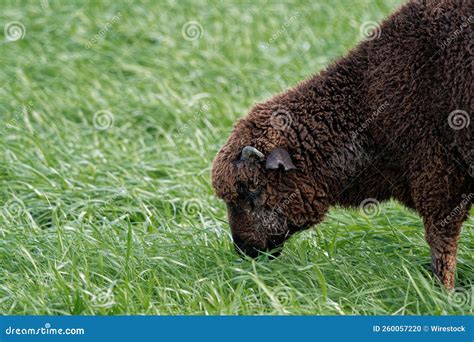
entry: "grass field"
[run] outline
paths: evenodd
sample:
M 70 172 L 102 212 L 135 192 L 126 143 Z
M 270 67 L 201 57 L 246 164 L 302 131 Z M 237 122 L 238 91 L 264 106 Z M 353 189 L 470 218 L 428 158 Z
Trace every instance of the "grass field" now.
M 0 109 L 0 314 L 447 314 L 473 314 L 474 244 L 474 217 L 465 224 L 461 238 L 456 292 L 450 295 L 435 282 L 429 268 L 430 256 L 420 217 L 392 202 L 382 207 L 372 216 L 335 208 L 324 223 L 291 239 L 280 258 L 273 261 L 243 260 L 234 252 L 223 203 L 214 196 L 210 183 L 210 167 L 212 159 L 228 135 L 233 123 L 254 104 L 320 70 L 361 40 L 361 27 L 380 20 L 401 3 L 395 0 L 322 1 L 212 2 L 195 1 L 99 2 L 46 1 L 24 2 L 1 0 L 0 23 L 4 30 L 0 43 L 1 68 Z

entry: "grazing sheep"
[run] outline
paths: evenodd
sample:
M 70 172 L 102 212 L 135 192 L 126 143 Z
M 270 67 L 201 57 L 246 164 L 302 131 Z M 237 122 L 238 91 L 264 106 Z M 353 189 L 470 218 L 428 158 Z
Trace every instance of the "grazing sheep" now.
M 229 138 L 217 155 L 213 165 L 212 179 L 216 194 L 226 202 L 234 242 L 239 251 L 254 257 L 261 251 L 272 251 L 277 254 L 284 241 L 293 234 L 320 222 L 331 205 L 352 207 L 393 198 L 418 212 L 423 219 L 426 239 L 431 248 L 433 271 L 446 288 L 453 288 L 458 239 L 463 221 L 467 219 L 474 196 L 474 157 L 473 124 L 469 122 L 473 107 L 474 2 L 470 0 L 447 0 L 443 1 L 410 1 L 382 23 L 374 35 L 319 74 L 289 90 L 253 107 L 248 114 L 236 124 Z

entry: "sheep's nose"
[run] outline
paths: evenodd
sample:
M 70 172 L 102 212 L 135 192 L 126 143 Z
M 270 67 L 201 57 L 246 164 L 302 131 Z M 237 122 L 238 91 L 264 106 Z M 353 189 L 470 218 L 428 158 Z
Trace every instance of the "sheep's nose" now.
M 246 255 L 251 257 L 254 258 L 258 257 L 261 253 L 261 251 L 241 238 L 238 234 L 233 234 L 233 238 L 234 246 L 237 252 L 242 255 L 244 256 Z
M 253 244 L 248 242 L 243 239 L 237 234 L 233 234 L 234 247 L 238 253 L 244 256 L 246 255 L 255 258 L 259 256 L 264 252 L 271 252 L 271 258 L 277 258 L 281 253 L 281 245 L 278 245 L 269 240 L 266 244 L 264 248 L 260 248 Z

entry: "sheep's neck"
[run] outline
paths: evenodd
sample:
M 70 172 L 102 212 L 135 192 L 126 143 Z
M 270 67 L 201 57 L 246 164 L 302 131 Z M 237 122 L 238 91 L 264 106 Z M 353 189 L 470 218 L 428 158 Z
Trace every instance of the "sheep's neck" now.
M 312 148 L 302 146 L 308 159 L 308 163 L 317 183 L 327 192 L 328 200 L 333 203 L 346 204 L 344 198 L 340 198 L 357 175 L 361 173 L 371 160 L 371 156 L 366 129 L 370 113 L 365 99 L 364 72 L 367 66 L 360 50 L 358 58 L 343 59 L 332 65 L 327 70 L 287 92 L 285 102 L 304 103 L 303 107 L 309 112 L 305 115 L 301 115 L 297 118 L 301 123 L 300 127 L 312 133 L 304 136 L 306 141 L 299 141 Z

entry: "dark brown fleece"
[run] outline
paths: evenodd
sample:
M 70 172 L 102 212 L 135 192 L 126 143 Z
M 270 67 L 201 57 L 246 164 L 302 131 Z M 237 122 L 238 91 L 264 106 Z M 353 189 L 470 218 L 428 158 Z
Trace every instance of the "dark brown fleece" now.
M 435 273 L 448 289 L 454 286 L 457 244 L 462 222 L 468 217 L 474 196 L 474 150 L 472 113 L 473 107 L 474 2 L 470 0 L 448 0 L 444 1 L 410 1 L 380 25 L 380 37 L 363 42 L 345 57 L 338 60 L 323 72 L 289 90 L 253 107 L 248 114 L 236 124 L 229 138 L 217 155 L 213 165 L 212 180 L 216 193 L 227 203 L 230 224 L 236 245 L 244 252 L 250 255 L 279 246 L 292 234 L 320 222 L 331 205 L 358 206 L 368 197 L 381 201 L 393 198 L 416 210 L 424 220 L 426 238 L 432 252 L 432 265 Z M 277 148 L 284 148 L 297 169 L 288 171 L 265 168 L 265 159 Z M 241 152 L 245 146 L 252 146 L 262 152 L 265 158 L 252 157 L 242 161 Z

